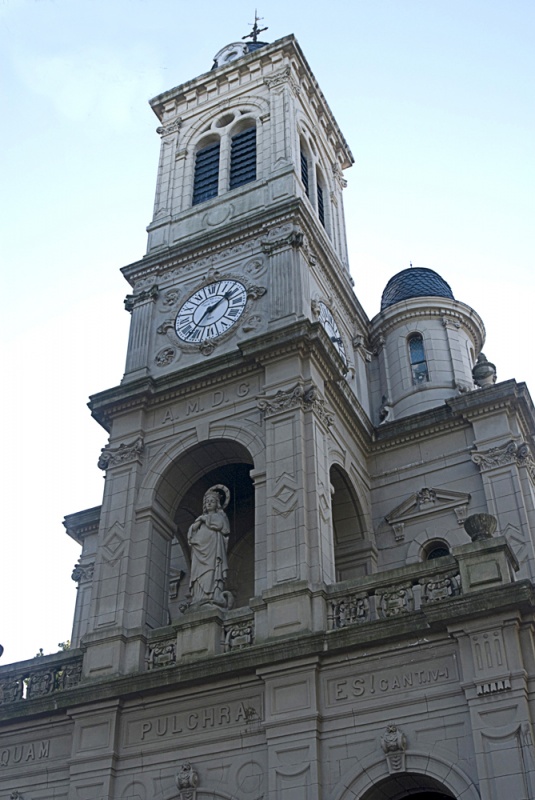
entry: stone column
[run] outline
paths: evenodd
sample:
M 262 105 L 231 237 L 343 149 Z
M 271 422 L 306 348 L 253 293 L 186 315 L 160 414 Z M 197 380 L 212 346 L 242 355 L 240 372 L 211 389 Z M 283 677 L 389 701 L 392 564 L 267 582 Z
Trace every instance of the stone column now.
M 153 305 L 158 296 L 158 287 L 153 284 L 146 287 L 142 285 L 135 288 L 133 295 L 126 296 L 125 308 L 132 313 L 125 371 L 123 382 L 130 381 L 149 375 L 148 361 Z

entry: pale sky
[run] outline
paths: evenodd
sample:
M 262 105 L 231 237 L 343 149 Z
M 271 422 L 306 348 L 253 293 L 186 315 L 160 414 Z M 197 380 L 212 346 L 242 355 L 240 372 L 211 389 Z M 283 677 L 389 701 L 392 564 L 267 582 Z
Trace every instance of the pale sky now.
M 249 32 L 255 6 L 242 1 L 193 3 L 180 0 L 0 0 L 0 124 L 2 304 L 3 529 L 0 547 L 0 641 L 6 650 L 0 664 L 33 657 L 41 646 L 47 654 L 70 636 L 76 588 L 70 577 L 80 549 L 63 533 L 62 516 L 100 504 L 104 477 L 95 465 L 108 437 L 85 407 L 89 395 L 118 384 L 123 373 L 129 318 L 122 305 L 128 288 L 118 269 L 144 255 L 152 208 L 159 150 L 158 123 L 146 100 L 210 69 L 215 52 Z M 535 392 L 535 369 L 532 358 L 534 269 L 535 7 L 533 0 L 361 0 L 312 3 L 271 1 L 258 9 L 269 29 L 261 38 L 270 42 L 294 32 L 354 154 L 356 164 L 346 173 L 345 203 L 351 267 L 356 292 L 370 318 L 378 312 L 381 293 L 390 276 L 410 265 L 433 268 L 449 282 L 455 297 L 476 308 L 487 328 L 486 356 L 497 365 L 499 380 L 527 381 Z

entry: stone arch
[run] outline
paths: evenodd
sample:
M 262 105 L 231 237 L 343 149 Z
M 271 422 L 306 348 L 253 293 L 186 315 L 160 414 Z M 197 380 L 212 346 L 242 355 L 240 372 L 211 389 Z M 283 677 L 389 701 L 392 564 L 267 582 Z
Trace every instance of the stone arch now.
M 458 800 L 482 800 L 474 783 L 464 771 L 450 761 L 428 752 L 414 750 L 405 752 L 405 769 L 392 775 L 389 771 L 386 759 L 372 756 L 364 760 L 343 777 L 332 794 L 332 800 L 404 800 L 411 797 L 411 789 L 415 790 L 413 796 L 418 797 L 422 790 L 441 796 Z M 413 786 L 410 785 L 409 777 L 413 777 Z
M 443 539 L 450 549 L 467 543 L 469 539 L 463 528 L 449 530 L 445 535 L 438 536 L 432 531 L 425 530 L 418 534 L 410 543 L 408 547 L 405 562 L 407 565 L 419 563 L 425 560 L 425 550 L 426 546 L 433 541 Z
M 363 508 L 350 476 L 340 464 L 332 463 L 330 470 L 330 479 L 332 495 L 331 504 L 336 581 L 342 581 L 364 576 L 372 571 L 369 562 L 369 543 L 366 538 Z

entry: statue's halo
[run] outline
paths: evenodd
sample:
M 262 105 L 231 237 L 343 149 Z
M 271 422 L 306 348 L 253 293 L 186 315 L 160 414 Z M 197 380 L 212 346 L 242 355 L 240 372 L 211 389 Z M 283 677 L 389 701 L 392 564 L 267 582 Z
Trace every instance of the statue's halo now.
M 215 494 L 219 492 L 223 493 L 225 498 L 224 503 L 223 501 L 222 507 L 224 510 L 228 507 L 230 500 L 230 493 L 229 489 L 225 486 L 221 484 L 217 484 L 208 489 L 205 494 L 205 498 L 207 494 Z

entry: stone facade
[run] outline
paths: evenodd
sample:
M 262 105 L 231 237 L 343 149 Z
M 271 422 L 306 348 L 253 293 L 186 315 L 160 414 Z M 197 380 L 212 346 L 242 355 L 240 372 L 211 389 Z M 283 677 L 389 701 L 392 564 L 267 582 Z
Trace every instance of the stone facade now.
M 28 799 L 154 800 L 393 800 L 412 796 L 487 800 L 535 798 L 535 757 L 531 714 L 535 661 L 533 631 L 535 502 L 534 409 L 524 384 L 472 378 L 486 332 L 475 311 L 449 296 L 407 297 L 368 320 L 352 290 L 344 232 L 342 171 L 353 163 L 351 153 L 294 37 L 249 50 L 241 43 L 220 51 L 217 68 L 152 100 L 162 140 L 154 214 L 146 257 L 122 270 L 132 289 L 124 304 L 132 319 L 125 373 L 120 385 L 90 398 L 92 415 L 111 435 L 97 462 L 106 475 L 102 506 L 67 516 L 66 530 L 83 548 L 72 575 L 79 585 L 70 651 L 0 668 L 0 780 L 5 796 Z M 235 181 L 241 133 L 254 130 L 256 167 L 243 184 Z M 205 164 L 212 195 L 194 203 Z

